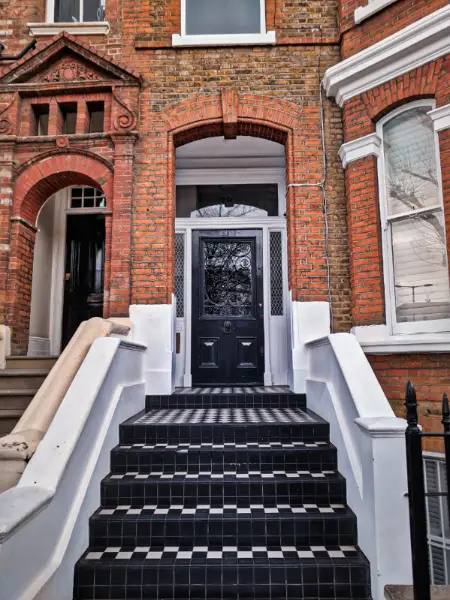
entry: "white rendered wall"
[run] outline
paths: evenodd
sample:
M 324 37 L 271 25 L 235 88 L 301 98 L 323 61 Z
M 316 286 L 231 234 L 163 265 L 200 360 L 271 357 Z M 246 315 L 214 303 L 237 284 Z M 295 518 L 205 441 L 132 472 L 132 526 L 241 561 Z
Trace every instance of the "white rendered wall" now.
M 37 223 L 38 230 L 36 236 L 33 266 L 32 289 L 32 296 L 30 320 L 30 336 L 43 339 L 49 340 L 50 336 L 50 324 L 52 265 L 53 241 L 53 234 L 55 206 L 55 197 L 51 197 L 44 205 L 39 215 Z

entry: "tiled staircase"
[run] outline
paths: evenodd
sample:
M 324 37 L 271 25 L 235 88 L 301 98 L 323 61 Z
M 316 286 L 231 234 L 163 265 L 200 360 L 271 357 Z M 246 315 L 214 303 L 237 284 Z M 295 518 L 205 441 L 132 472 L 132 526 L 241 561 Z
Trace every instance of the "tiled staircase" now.
M 357 545 L 356 517 L 346 504 L 345 480 L 337 471 L 336 450 L 329 441 L 329 425 L 307 409 L 304 396 L 292 394 L 282 388 L 226 388 L 222 390 L 183 390 L 170 397 L 148 397 L 146 410 L 121 425 L 120 443 L 111 454 L 111 473 L 102 481 L 101 506 L 90 520 L 90 546 L 76 565 L 74 596 L 76 600 L 98 599 L 143 600 L 151 599 L 216 600 L 239 599 L 259 600 L 324 599 L 366 600 L 370 598 L 369 564 Z

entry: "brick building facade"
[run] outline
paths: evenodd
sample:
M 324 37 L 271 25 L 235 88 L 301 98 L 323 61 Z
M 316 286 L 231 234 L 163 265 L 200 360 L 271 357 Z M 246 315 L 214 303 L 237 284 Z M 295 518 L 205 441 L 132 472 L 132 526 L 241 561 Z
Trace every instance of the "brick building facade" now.
M 89 186 L 101 191 L 107 202 L 100 212 L 105 220 L 103 315 L 126 316 L 130 305 L 170 305 L 176 282 L 176 179 L 178 150 L 196 142 L 218 138 L 226 144 L 248 137 L 283 145 L 284 167 L 284 223 L 279 225 L 286 242 L 286 304 L 289 296 L 296 302 L 331 301 L 333 331 L 355 331 L 394 409 L 401 415 L 404 382 L 410 377 L 417 381 L 424 426 L 434 427 L 439 396 L 449 382 L 448 361 L 450 350 L 445 324 L 411 334 L 395 333 L 386 304 L 386 251 L 380 207 L 380 128 L 391 112 L 412 102 L 431 101 L 429 111 L 449 105 L 450 62 L 442 33 L 435 32 L 432 19 L 449 20 L 446 0 L 351 0 L 261 1 L 261 29 L 248 37 L 217 35 L 210 39 L 188 34 L 180 0 L 99 3 L 98 22 L 60 24 L 52 11 L 64 1 L 1 0 L 0 40 L 3 45 L 0 68 L 0 319 L 12 327 L 14 352 L 25 353 L 29 350 L 34 244 L 40 211 L 48 197 L 70 186 Z M 448 126 L 437 131 L 447 241 L 450 234 L 450 138 Z M 102 104 L 103 131 L 92 132 L 89 123 L 91 105 Z M 69 134 L 65 129 L 65 106 L 76 106 L 76 127 Z M 44 136 L 37 128 L 43 105 L 49 117 Z M 387 68 L 382 53 L 391 41 L 397 47 Z M 32 38 L 37 45 L 18 60 L 3 60 L 20 53 Z M 417 36 L 428 36 L 430 49 L 416 50 Z M 321 80 L 327 92 L 321 102 Z

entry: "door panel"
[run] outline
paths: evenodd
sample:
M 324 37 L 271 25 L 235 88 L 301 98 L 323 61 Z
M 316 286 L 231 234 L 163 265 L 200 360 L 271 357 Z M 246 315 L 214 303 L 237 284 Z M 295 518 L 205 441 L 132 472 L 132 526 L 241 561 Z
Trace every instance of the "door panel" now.
M 264 360 L 262 256 L 262 232 L 258 230 L 225 230 L 221 231 L 193 231 L 192 371 L 194 385 L 262 384 Z
M 62 346 L 65 347 L 81 322 L 90 318 L 103 316 L 104 268 L 105 244 L 105 228 L 104 217 L 100 215 L 68 215 L 67 220 L 65 285 L 64 297 Z

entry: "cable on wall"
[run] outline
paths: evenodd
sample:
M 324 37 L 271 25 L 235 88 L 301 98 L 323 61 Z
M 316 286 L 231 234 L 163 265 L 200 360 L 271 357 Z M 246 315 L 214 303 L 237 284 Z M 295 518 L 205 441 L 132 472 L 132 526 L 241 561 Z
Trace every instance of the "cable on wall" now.
M 318 64 L 319 96 L 320 116 L 321 132 L 322 162 L 323 176 L 321 182 L 305 183 L 289 183 L 286 187 L 286 198 L 290 188 L 294 188 L 315 187 L 320 189 L 322 193 L 322 210 L 324 217 L 325 239 L 325 254 L 327 277 L 327 292 L 329 305 L 331 330 L 333 330 L 333 312 L 332 303 L 331 280 L 330 250 L 329 247 L 329 232 L 328 213 L 326 187 L 328 170 L 326 152 L 326 142 L 323 95 L 323 81 L 321 78 L 321 44 L 319 48 Z M 320 27 L 313 28 L 321 31 Z M 322 41 L 322 31 L 321 33 L 321 43 Z

